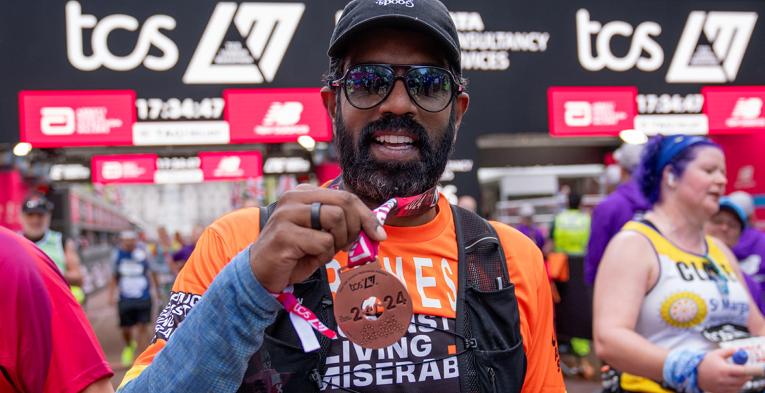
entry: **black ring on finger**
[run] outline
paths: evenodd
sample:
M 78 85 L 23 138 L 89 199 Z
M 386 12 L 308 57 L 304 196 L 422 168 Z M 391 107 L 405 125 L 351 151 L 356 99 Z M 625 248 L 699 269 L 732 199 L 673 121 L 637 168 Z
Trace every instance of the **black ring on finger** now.
M 310 218 L 311 220 L 311 228 L 315 230 L 321 230 L 323 229 L 321 225 L 320 218 L 320 211 L 322 204 L 321 202 L 315 202 L 311 204 Z

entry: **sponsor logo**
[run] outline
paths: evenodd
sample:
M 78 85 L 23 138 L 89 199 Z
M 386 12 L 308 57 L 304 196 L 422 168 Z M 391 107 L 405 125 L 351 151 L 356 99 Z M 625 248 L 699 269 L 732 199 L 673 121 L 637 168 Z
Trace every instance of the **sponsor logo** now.
M 607 68 L 613 71 L 626 71 L 634 67 L 644 71 L 656 71 L 664 62 L 664 51 L 652 37 L 660 35 L 662 29 L 658 23 L 650 21 L 641 23 L 635 28 L 625 21 L 614 21 L 603 24 L 597 21 L 591 21 L 588 9 L 579 9 L 576 14 L 577 42 L 577 53 L 580 64 L 588 71 L 597 71 Z M 617 57 L 611 50 L 611 41 L 616 35 L 628 38 L 632 38 L 628 53 L 623 57 Z M 595 45 L 596 55 L 592 54 L 591 35 L 595 35 Z
M 737 173 L 736 180 L 733 186 L 738 189 L 751 188 L 756 187 L 755 174 L 755 165 L 745 165 L 740 167 Z
M 633 128 L 636 109 L 635 101 L 638 90 L 633 87 L 549 87 L 548 92 L 548 103 L 549 127 L 551 135 L 564 135 L 568 136 L 581 135 L 615 135 L 622 130 Z
M 726 126 L 733 128 L 740 127 L 756 127 L 761 128 L 765 127 L 765 118 L 762 111 L 763 105 L 763 100 L 759 97 L 741 97 L 736 101 L 731 114 L 725 121 Z
M 742 61 L 758 16 L 755 12 L 692 11 L 689 15 L 675 51 L 665 78 L 667 83 L 725 83 L 734 81 Z M 635 27 L 625 21 L 613 21 L 606 23 L 591 20 L 589 10 L 579 9 L 576 14 L 577 46 L 577 56 L 582 67 L 590 71 L 599 71 L 606 68 L 612 71 L 622 72 L 635 68 L 647 72 L 657 71 L 664 64 L 664 50 L 655 39 L 663 30 L 658 23 L 651 21 L 642 22 Z M 627 54 L 621 57 L 615 55 L 611 49 L 611 41 L 616 36 L 631 39 Z
M 146 169 L 142 167 L 135 162 L 125 161 L 126 162 L 118 161 L 107 161 L 102 163 L 101 172 L 102 178 L 106 180 L 113 180 L 137 178 L 141 178 L 145 172 L 146 174 Z
M 62 135 L 73 135 L 75 131 L 79 134 L 109 134 L 113 128 L 117 128 L 122 127 L 123 121 L 118 118 L 108 118 L 108 107 L 80 107 L 76 108 L 66 107 L 42 107 L 40 110 L 40 130 L 42 134 L 51 136 Z
M 705 100 L 704 111 L 709 116 L 710 131 L 718 133 L 729 133 L 734 134 L 765 130 L 765 112 L 762 107 L 765 100 L 765 88 L 758 86 L 706 86 L 701 89 Z
M 402 5 L 410 8 L 414 7 L 414 1 L 412 0 L 376 0 L 376 4 L 381 6 L 396 5 Z
M 628 113 L 623 111 L 619 111 L 615 102 L 611 101 L 596 101 L 592 102 L 584 101 L 569 101 L 564 104 L 564 121 L 567 126 L 574 127 L 605 126 L 613 126 L 628 118 Z
M 507 70 L 510 66 L 510 52 L 543 52 L 547 50 L 550 34 L 546 32 L 531 31 L 527 32 L 499 31 L 487 31 L 480 13 L 476 12 L 450 12 L 451 16 L 458 31 L 459 40 L 462 51 L 461 57 L 462 69 L 467 70 Z
M 176 25 L 175 19 L 166 15 L 155 15 L 147 18 L 142 27 L 136 18 L 122 14 L 115 14 L 104 17 L 99 21 L 94 15 L 83 14 L 80 3 L 76 1 L 68 1 L 65 8 L 66 27 L 67 55 L 70 63 L 76 68 L 83 71 L 92 71 L 102 67 L 117 71 L 126 71 L 134 69 L 143 64 L 146 68 L 156 71 L 164 71 L 174 67 L 178 59 L 178 49 L 174 42 L 161 32 L 161 30 L 173 30 Z M 108 46 L 109 35 L 116 30 L 124 30 L 132 32 L 139 31 L 136 45 L 130 54 L 123 56 L 115 55 Z M 83 32 L 91 28 L 91 55 L 85 55 L 83 40 Z M 161 52 L 160 56 L 149 54 L 153 46 Z
M 234 176 L 239 177 L 243 175 L 244 173 L 240 166 L 241 164 L 241 158 L 238 156 L 228 156 L 221 159 L 218 165 L 214 171 L 214 176 L 219 177 L 230 177 Z
M 217 4 L 183 77 L 183 82 L 189 84 L 242 83 L 260 83 L 272 81 L 276 73 L 304 11 L 305 5 L 301 3 L 242 3 L 222 2 Z M 240 41 L 226 41 L 227 33 L 232 23 L 236 30 L 244 39 L 244 47 Z
M 692 11 L 689 15 L 683 32 L 666 76 L 666 83 L 724 83 L 734 81 L 742 61 L 758 16 L 756 12 L 748 12 Z
M 301 115 L 303 111 L 303 104 L 298 101 L 286 101 L 284 102 L 273 102 L 264 116 L 262 124 L 255 127 L 255 133 L 259 135 L 303 135 L 309 133 L 309 126 L 305 124 L 297 124 L 301 119 Z

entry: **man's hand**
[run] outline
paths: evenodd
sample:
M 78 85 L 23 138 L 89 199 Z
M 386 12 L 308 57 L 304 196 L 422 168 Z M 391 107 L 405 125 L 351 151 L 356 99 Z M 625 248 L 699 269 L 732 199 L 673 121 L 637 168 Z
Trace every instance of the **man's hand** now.
M 362 229 L 372 240 L 381 241 L 387 239 L 384 230 L 371 211 L 358 197 L 348 192 L 302 185 L 294 190 L 286 193 L 281 197 L 267 224 L 262 230 L 258 240 L 250 247 L 250 264 L 256 278 L 269 292 L 278 293 L 290 284 L 303 281 L 311 275 L 316 269 L 330 261 L 337 252 L 347 249 L 357 238 Z M 323 230 L 311 229 L 311 205 L 314 201 L 322 203 L 320 211 L 320 222 Z

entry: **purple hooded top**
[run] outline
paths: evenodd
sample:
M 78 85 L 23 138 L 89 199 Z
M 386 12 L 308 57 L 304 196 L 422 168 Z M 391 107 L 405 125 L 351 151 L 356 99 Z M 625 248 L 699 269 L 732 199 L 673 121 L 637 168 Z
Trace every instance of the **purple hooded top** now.
M 732 250 L 738 260 L 742 270 L 748 277 L 749 285 L 752 294 L 760 310 L 765 314 L 765 302 L 762 295 L 765 291 L 765 264 L 761 263 L 765 260 L 765 233 L 751 227 L 747 227 L 742 232 L 740 236 L 739 241 Z M 751 281 L 756 282 L 758 286 L 752 285 Z
M 584 261 L 584 276 L 586 284 L 593 285 L 598 267 L 606 247 L 611 238 L 619 232 L 624 224 L 633 219 L 637 213 L 642 213 L 650 209 L 651 205 L 642 194 L 638 185 L 634 178 L 618 186 L 615 191 L 597 205 L 592 214 L 590 236 Z

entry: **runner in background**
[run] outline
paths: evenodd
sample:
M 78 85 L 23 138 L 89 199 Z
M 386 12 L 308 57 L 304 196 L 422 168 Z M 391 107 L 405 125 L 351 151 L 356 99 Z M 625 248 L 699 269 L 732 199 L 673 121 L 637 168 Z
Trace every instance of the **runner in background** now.
M 114 262 L 114 275 L 109 287 L 109 298 L 112 305 L 118 304 L 119 322 L 125 344 L 121 356 L 122 365 L 128 366 L 132 364 L 134 356 L 136 350 L 142 351 L 148 343 L 149 338 L 148 325 L 152 316 L 152 303 L 151 294 L 152 288 L 156 288 L 151 271 L 147 253 L 145 249 L 138 246 L 138 235 L 132 231 L 122 231 L 120 235 L 120 245 L 115 253 Z
M 731 249 L 738 243 L 743 231 L 747 226 L 747 216 L 743 208 L 739 205 L 730 197 L 724 197 L 720 199 L 720 210 L 712 216 L 710 220 L 705 226 L 705 231 L 707 235 L 713 236 L 720 240 Z M 750 293 L 761 312 L 765 312 L 765 302 L 763 298 L 760 285 L 750 274 L 756 274 L 758 270 L 754 269 L 751 273 L 744 270 L 744 265 L 740 262 L 742 273 Z
M 636 177 L 642 192 L 653 206 L 640 220 L 629 222 L 608 244 L 596 278 L 594 302 L 594 335 L 598 356 L 620 373 L 609 369 L 604 377 L 607 392 L 665 392 L 669 389 L 686 392 L 738 392 L 751 377 L 746 367 L 733 364 L 729 359 L 737 348 L 719 349 L 717 342 L 745 326 L 752 335 L 765 335 L 765 322 L 743 284 L 735 257 L 721 241 L 704 235 L 704 225 L 717 211 L 726 185 L 725 158 L 719 146 L 703 136 L 657 136 L 647 143 Z
M 151 250 L 152 270 L 156 272 L 157 290 L 159 298 L 158 301 L 159 310 L 161 310 L 167 302 L 169 294 L 178 271 L 178 267 L 172 258 L 174 251 L 172 247 L 172 240 L 167 230 L 164 226 L 157 227 L 157 240 L 153 245 Z
M 545 250 L 545 237 L 541 230 L 536 225 L 533 220 L 535 213 L 535 209 L 533 205 L 529 203 L 525 203 L 518 209 L 518 214 L 520 218 L 520 222 L 514 227 L 534 242 L 541 251 Z
M 621 170 L 620 183 L 616 189 L 595 207 L 592 214 L 590 235 L 584 260 L 584 279 L 588 286 L 593 286 L 599 264 L 608 243 L 613 236 L 620 231 L 623 225 L 634 218 L 636 214 L 641 214 L 649 209 L 650 205 L 640 191 L 639 187 L 632 174 L 640 161 L 643 145 L 624 144 L 614 152 L 614 158 Z
M 51 393 L 71 392 L 100 393 L 114 392 L 109 379 L 113 374 L 84 312 L 72 295 L 60 270 L 51 259 L 31 242 L 5 228 L 0 226 L 0 310 L 0 392 Z
M 590 234 L 590 215 L 581 209 L 581 195 L 570 190 L 567 197 L 568 205 L 566 209 L 555 216 L 550 230 L 551 248 L 556 253 L 566 254 L 569 276 L 567 281 L 554 283 L 561 301 L 555 304 L 556 326 L 556 332 L 560 345 L 561 354 L 570 354 L 574 356 L 575 366 L 568 370 L 570 374 L 579 374 L 588 379 L 596 377 L 596 370 L 587 357 L 591 354 L 592 320 L 591 295 L 587 290 L 583 275 L 584 269 L 583 265 L 585 252 Z
M 55 205 L 42 195 L 33 195 L 24 201 L 21 215 L 22 233 L 24 237 L 33 242 L 51 258 L 62 273 L 70 287 L 70 289 L 80 304 L 85 304 L 85 294 L 81 287 L 83 283 L 83 275 L 80 260 L 75 242 L 71 239 L 65 239 L 62 233 L 50 229 L 51 217 Z
M 204 228 L 196 224 L 189 235 L 185 237 L 184 241 L 180 248 L 172 254 L 172 259 L 174 263 L 176 271 L 180 271 L 188 260 L 195 248 L 197 242 L 202 234 Z

